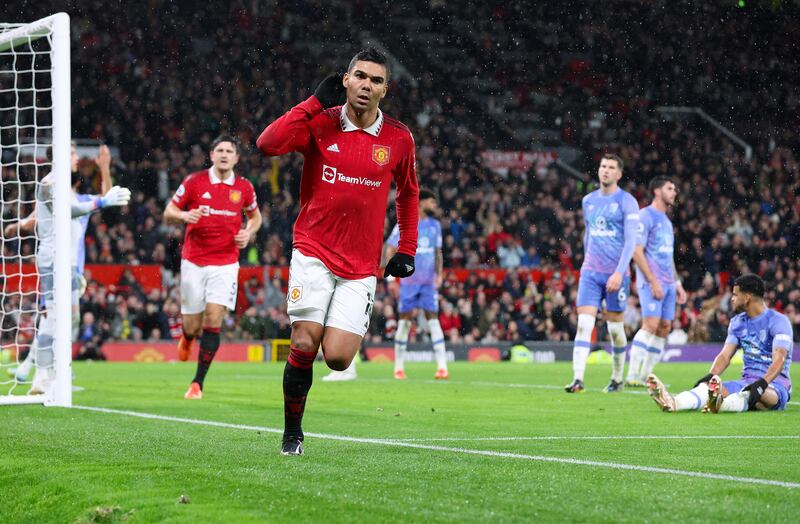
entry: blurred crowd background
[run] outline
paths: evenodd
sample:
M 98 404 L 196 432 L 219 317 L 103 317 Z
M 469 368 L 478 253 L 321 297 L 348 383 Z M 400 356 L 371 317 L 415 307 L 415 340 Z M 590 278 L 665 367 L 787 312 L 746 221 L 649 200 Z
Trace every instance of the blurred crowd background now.
M 208 166 L 208 144 L 221 132 L 235 133 L 245 146 L 236 172 L 253 181 L 265 222 L 252 247 L 242 251 L 241 264 L 265 267 L 264 279 L 244 282 L 242 305 L 226 324 L 225 336 L 234 340 L 286 337 L 290 330 L 285 308 L 285 282 L 272 276 L 269 268 L 288 265 L 299 194 L 302 157 L 264 158 L 253 145 L 264 126 L 309 95 L 327 73 L 344 69 L 350 57 L 366 43 L 380 44 L 398 60 L 382 110 L 407 124 L 416 138 L 419 183 L 438 194 L 444 238 L 445 283 L 440 290 L 440 320 L 450 342 L 542 340 L 572 340 L 575 327 L 576 272 L 582 261 L 581 197 L 591 189 L 600 154 L 615 151 L 626 161 L 622 186 L 647 206 L 647 181 L 654 175 L 671 175 L 680 193 L 671 215 L 676 229 L 676 263 L 690 300 L 679 308 L 670 342 L 723 341 L 730 312 L 727 276 L 752 271 L 766 278 L 770 304 L 787 314 L 800 335 L 800 179 L 796 122 L 800 89 L 794 79 L 800 60 L 800 14 L 794 4 L 780 2 L 738 9 L 734 2 L 653 1 L 544 3 L 411 1 L 400 4 L 370 1 L 281 3 L 232 0 L 225 3 L 151 0 L 119 17 L 119 7 L 96 0 L 72 4 L 73 135 L 117 146 L 112 177 L 135 192 L 129 207 L 92 216 L 87 235 L 87 264 L 157 264 L 163 266 L 163 287 L 145 294 L 128 271 L 114 287 L 92 281 L 82 301 L 81 343 L 90 357 L 107 340 L 175 339 L 180 333 L 178 281 L 183 228 L 163 225 L 162 210 L 185 175 Z M 490 170 L 480 154 L 489 149 L 558 151 L 582 177 L 551 164 L 501 172 Z M 397 319 L 397 283 L 381 281 L 368 337 L 373 341 L 392 340 Z M 752 145 L 752 156 L 700 118 L 664 112 L 662 106 L 697 106 Z M 11 297 L 4 301 L 3 338 L 26 336 L 33 328 L 12 312 L 27 298 Z M 27 21 L 63 9 L 63 2 L 44 0 L 32 6 L 13 0 L 8 11 Z M 32 252 L 32 243 L 4 240 L 5 259 Z M 631 333 L 639 326 L 638 300 L 633 295 L 625 320 Z M 86 158 L 80 166 L 88 185 L 97 178 L 95 163 Z M 6 206 L 3 221 L 31 210 Z M 385 223 L 387 236 L 395 221 L 392 204 Z M 456 278 L 454 269 L 472 270 L 464 281 Z M 426 337 L 423 321 L 411 340 Z M 13 181 L 15 174 L 3 168 L 3 182 Z M 505 269 L 504 276 L 478 270 Z

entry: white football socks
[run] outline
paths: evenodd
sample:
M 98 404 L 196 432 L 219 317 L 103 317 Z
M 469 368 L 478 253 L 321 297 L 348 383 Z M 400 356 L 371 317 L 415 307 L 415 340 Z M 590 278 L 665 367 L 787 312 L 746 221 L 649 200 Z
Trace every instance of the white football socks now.
M 625 333 L 623 322 L 614 322 L 608 321 L 607 325 L 612 346 L 612 370 L 611 379 L 617 382 L 622 382 L 625 362 L 627 341 L 627 337 Z
M 438 369 L 447 369 L 447 358 L 444 335 L 442 328 L 438 319 L 434 318 L 427 321 L 428 323 L 431 339 L 435 355 Z
M 699 410 L 707 403 L 708 397 L 708 387 L 707 383 L 701 383 L 693 389 L 679 393 L 674 397 L 676 405 L 676 411 L 689 410 Z
M 647 356 L 640 377 L 642 380 L 646 380 L 647 376 L 652 373 L 655 366 L 661 359 L 664 348 L 666 343 L 666 339 L 662 337 L 654 336 L 653 335 L 651 344 L 648 350 Z
M 411 324 L 411 320 L 399 319 L 394 342 L 395 355 L 394 368 L 395 372 L 404 370 L 404 361 Z
M 627 375 L 627 380 L 632 381 L 641 379 L 641 372 L 643 364 L 647 356 L 647 349 L 650 345 L 654 334 L 646 331 L 642 327 L 635 335 L 631 345 L 629 368 Z
M 719 410 L 721 412 L 741 412 L 748 411 L 749 405 L 750 391 L 741 391 L 729 395 L 723 399 L 722 403 Z
M 586 364 L 591 347 L 591 338 L 595 323 L 595 316 L 584 314 L 578 315 L 578 322 L 573 351 L 573 363 L 574 379 L 583 381 L 585 372 Z

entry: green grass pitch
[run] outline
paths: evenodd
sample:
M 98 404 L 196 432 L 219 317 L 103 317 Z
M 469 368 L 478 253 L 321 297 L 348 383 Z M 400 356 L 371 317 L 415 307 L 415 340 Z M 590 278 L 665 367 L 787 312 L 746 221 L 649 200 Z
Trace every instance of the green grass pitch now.
M 143 418 L 128 414 L 30 406 L 0 407 L 0 522 L 696 522 L 796 522 L 800 513 L 800 406 L 795 400 L 785 412 L 708 415 L 697 413 L 662 414 L 642 390 L 613 394 L 600 393 L 610 371 L 606 365 L 588 366 L 586 393 L 570 396 L 559 388 L 571 378 L 571 364 L 453 363 L 449 382 L 435 382 L 433 365 L 409 364 L 407 381 L 394 381 L 389 364 L 360 364 L 358 381 L 328 384 L 319 380 L 328 369 L 317 364 L 304 424 L 307 435 L 304 457 L 279 456 L 280 435 L 269 430 L 282 427 L 281 364 L 214 364 L 209 374 L 202 402 L 182 399 L 195 365 L 75 363 L 75 404 L 172 417 L 183 420 Z M 656 372 L 678 392 L 707 371 L 707 364 L 661 364 Z M 186 419 L 226 423 L 231 425 L 190 424 Z

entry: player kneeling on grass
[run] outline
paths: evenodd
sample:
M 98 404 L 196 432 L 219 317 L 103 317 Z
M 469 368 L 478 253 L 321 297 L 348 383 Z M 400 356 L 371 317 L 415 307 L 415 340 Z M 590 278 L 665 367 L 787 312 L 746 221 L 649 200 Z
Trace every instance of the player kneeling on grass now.
M 418 219 L 418 187 L 415 169 L 414 141 L 408 128 L 398 121 L 382 113 L 378 107 L 387 92 L 389 70 L 385 56 L 373 48 L 358 53 L 351 61 L 346 74 L 329 76 L 320 83 L 314 94 L 269 125 L 256 140 L 259 149 L 270 157 L 299 151 L 304 157 L 300 196 L 300 212 L 295 224 L 288 290 L 288 310 L 292 324 L 291 347 L 283 378 L 285 428 L 281 452 L 284 456 L 303 454 L 303 432 L 301 426 L 307 396 L 312 384 L 313 364 L 321 345 L 326 364 L 332 369 L 342 371 L 350 365 L 368 328 L 376 285 L 376 273 L 379 267 L 386 210 L 392 181 L 397 185 L 396 205 L 400 234 L 398 251 L 386 265 L 386 274 L 404 278 L 414 274 Z
M 734 283 L 731 304 L 734 311 L 739 312 L 730 320 L 727 338 L 723 348 L 716 358 L 708 374 L 699 380 L 691 390 L 672 396 L 656 376 L 651 374 L 647 379 L 647 387 L 652 398 L 664 411 L 703 410 L 711 413 L 726 412 L 741 412 L 751 410 L 785 410 L 791 394 L 791 382 L 789 372 L 793 344 L 792 327 L 786 316 L 766 306 L 764 301 L 765 287 L 763 280 L 753 273 L 739 277 Z M 744 363 L 741 380 L 721 382 L 720 375 L 727 369 L 734 354 L 741 346 Z
M 182 252 L 181 275 L 181 310 L 183 322 L 183 334 L 179 342 L 179 361 L 189 360 L 193 339 L 200 337 L 200 347 L 196 374 L 184 396 L 188 399 L 201 399 L 204 380 L 220 344 L 220 329 L 227 310 L 235 310 L 238 288 L 239 250 L 246 247 L 261 226 L 262 220 L 252 184 L 246 179 L 235 174 L 233 170 L 239 159 L 240 147 L 235 137 L 222 135 L 212 142 L 210 156 L 212 167 L 189 175 L 179 187 L 164 212 L 164 221 L 170 224 L 187 224 Z M 243 211 L 248 217 L 245 229 L 241 228 Z

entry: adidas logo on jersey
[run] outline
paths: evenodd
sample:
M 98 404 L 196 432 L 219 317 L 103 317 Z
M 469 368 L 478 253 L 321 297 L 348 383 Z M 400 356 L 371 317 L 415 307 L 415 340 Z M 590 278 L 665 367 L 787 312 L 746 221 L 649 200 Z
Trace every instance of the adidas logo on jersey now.
M 340 152 L 339 147 L 338 149 L 338 144 L 335 143 L 333 144 L 327 148 L 327 151 L 336 152 Z
M 202 196 L 203 199 L 210 199 L 212 198 L 209 192 L 205 192 Z

